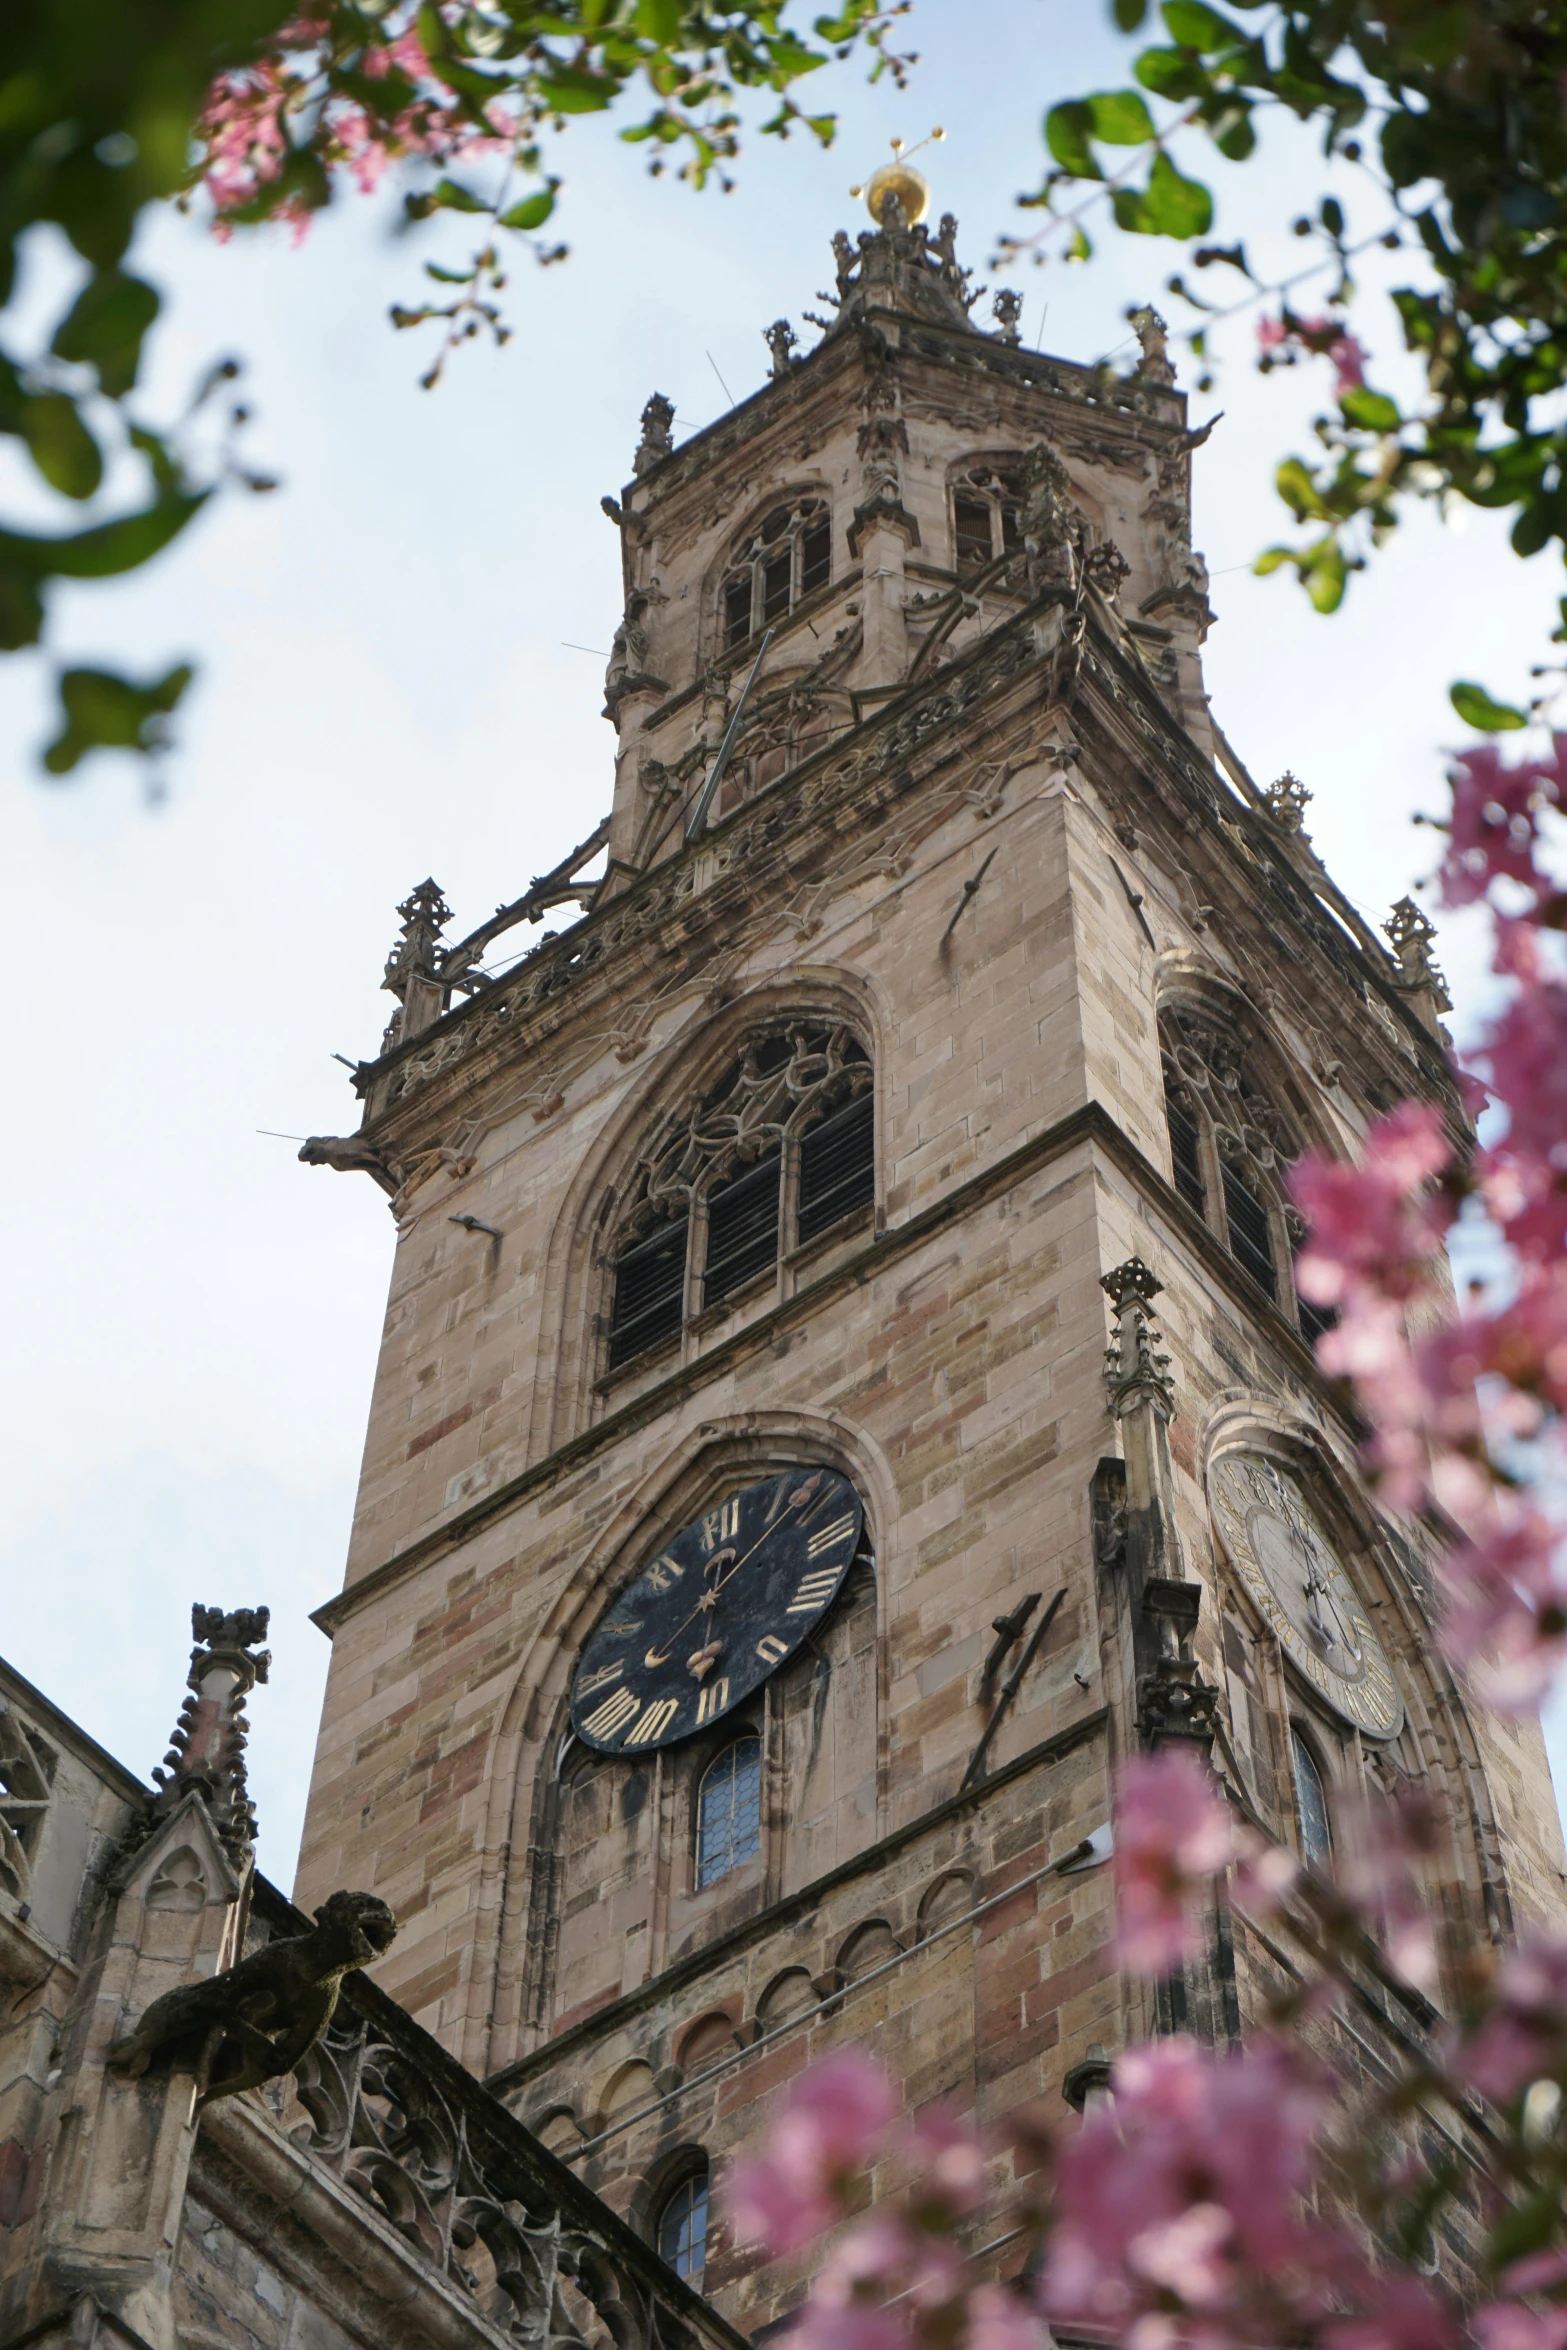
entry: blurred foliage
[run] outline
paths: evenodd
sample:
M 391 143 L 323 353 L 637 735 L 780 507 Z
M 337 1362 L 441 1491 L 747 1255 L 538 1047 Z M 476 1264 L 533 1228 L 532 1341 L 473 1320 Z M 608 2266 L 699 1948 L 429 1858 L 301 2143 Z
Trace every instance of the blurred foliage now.
M 778 102 L 762 129 L 784 136 L 798 123 L 827 141 L 835 118 L 798 110 L 792 84 L 864 41 L 876 72 L 904 66 L 884 45 L 892 9 L 857 0 L 815 21 L 813 40 L 784 24 L 788 0 L 728 8 L 664 0 L 363 0 L 285 6 L 278 0 L 10 0 L 0 12 L 0 432 L 17 443 L 48 503 L 64 501 L 51 527 L 0 517 L 0 653 L 40 646 L 55 582 L 119 577 L 147 563 L 185 529 L 223 482 L 271 488 L 233 453 L 247 411 L 230 400 L 234 361 L 211 367 L 182 418 L 157 424 L 140 413 L 137 393 L 162 297 L 127 259 L 145 208 L 170 199 L 209 206 L 218 232 L 282 217 L 300 227 L 348 177 L 367 189 L 390 164 L 421 179 L 405 200 L 411 220 L 442 212 L 484 215 L 481 250 L 465 269 L 429 269 L 447 297 L 400 313 L 399 323 L 440 322 L 444 336 L 429 382 L 452 347 L 489 325 L 504 335 L 493 301 L 505 239 L 536 239 L 554 215 L 559 181 L 543 169 L 540 136 L 645 86 L 651 107 L 623 136 L 653 146 L 657 162 L 679 151 L 683 176 L 700 187 L 738 152 L 738 92 L 764 91 Z M 95 746 L 157 751 L 193 672 L 184 663 L 147 682 L 80 665 L 59 673 L 60 732 L 44 756 L 47 772 L 65 775 Z M 61 233 L 76 266 L 61 309 L 36 332 L 22 328 L 21 265 L 30 231 Z M 541 261 L 565 250 L 534 242 Z
M 1265 369 L 1324 353 L 1339 364 L 1337 409 L 1317 420 L 1318 452 L 1280 465 L 1277 488 L 1307 540 L 1268 551 L 1260 568 L 1294 567 L 1320 610 L 1336 610 L 1349 576 L 1395 525 L 1402 496 L 1461 500 L 1512 514 L 1512 546 L 1526 557 L 1567 536 L 1567 10 L 1556 0 L 1240 0 L 1224 11 L 1199 0 L 1164 0 L 1161 38 L 1140 50 L 1131 69 L 1137 86 L 1052 106 L 1044 122 L 1051 167 L 1033 203 L 1053 216 L 1039 238 L 1008 240 L 1014 253 L 1058 230 L 1080 258 L 1090 249 L 1082 222 L 1096 200 L 1109 203 L 1119 227 L 1190 244 L 1196 268 L 1224 267 L 1247 283 L 1238 300 L 1213 300 L 1176 275 L 1169 286 L 1200 319 L 1186 337 L 1202 361 L 1215 318 L 1267 302 L 1260 362 Z M 1203 137 L 1227 160 L 1245 165 L 1272 110 L 1318 127 L 1324 155 L 1359 169 L 1370 218 L 1357 236 L 1334 193 L 1313 194 L 1292 226 L 1319 249 L 1314 263 L 1269 287 L 1253 272 L 1243 245 L 1207 245 L 1213 198 L 1191 155 Z M 1364 352 L 1350 334 L 1356 255 L 1374 244 L 1416 247 L 1427 264 L 1420 283 L 1393 292 L 1405 346 L 1422 367 L 1426 395 L 1410 412 L 1364 382 Z M 1293 287 L 1319 271 L 1328 278 L 1326 316 L 1303 317 L 1287 300 Z M 1129 35 L 1144 27 L 1148 0 L 1112 0 L 1115 22 Z

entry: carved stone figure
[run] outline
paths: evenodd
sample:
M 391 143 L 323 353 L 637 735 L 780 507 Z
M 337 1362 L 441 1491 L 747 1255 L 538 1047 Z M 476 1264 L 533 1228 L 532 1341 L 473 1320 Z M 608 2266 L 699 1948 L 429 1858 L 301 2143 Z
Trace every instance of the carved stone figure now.
M 316 1926 L 304 1935 L 272 1942 L 210 1980 L 180 1986 L 154 2000 L 131 2035 L 112 2048 L 108 2063 L 134 2078 L 146 2072 L 154 2059 L 168 2051 L 208 2073 L 202 2103 L 234 2095 L 292 2071 L 327 2030 L 337 2005 L 343 1977 L 387 1952 L 396 1936 L 397 1920 L 386 1902 L 369 1892 L 337 1891 L 315 1912 Z M 236 2060 L 232 2069 L 212 2075 L 226 2048 Z
M 1174 385 L 1176 371 L 1168 356 L 1166 322 L 1151 305 L 1142 305 L 1127 314 L 1137 336 L 1142 354 L 1137 373 L 1146 381 L 1162 385 Z
M 997 320 L 1000 339 L 1015 346 L 1020 340 L 1020 323 L 1023 307 L 1023 298 L 1012 289 L 1001 289 L 995 294 L 992 306 L 993 314 Z
M 1024 502 L 1020 522 L 1027 578 L 1035 592 L 1051 586 L 1070 586 L 1076 569 L 1073 542 L 1075 517 L 1066 470 L 1049 446 L 1041 442 L 1030 451 L 1024 466 L 1023 487 Z
M 788 319 L 777 319 L 763 332 L 771 354 L 771 375 L 776 379 L 787 375 L 796 361 L 793 356 L 798 339 Z
M 665 395 L 654 393 L 646 403 L 641 416 L 641 437 L 634 457 L 633 470 L 639 477 L 673 451 L 674 405 Z

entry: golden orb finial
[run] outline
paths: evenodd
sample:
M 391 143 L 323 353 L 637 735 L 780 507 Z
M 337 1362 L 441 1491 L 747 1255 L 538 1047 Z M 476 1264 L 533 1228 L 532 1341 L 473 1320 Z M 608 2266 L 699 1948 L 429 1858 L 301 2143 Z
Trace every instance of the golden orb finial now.
M 904 140 L 895 137 L 891 142 L 894 160 L 874 171 L 866 182 L 850 189 L 851 196 L 864 198 L 867 208 L 879 228 L 883 225 L 883 212 L 890 198 L 896 198 L 901 206 L 906 224 L 912 227 L 925 216 L 930 204 L 930 189 L 924 177 L 914 169 L 904 153 Z M 928 143 L 944 139 L 945 131 L 937 126 L 911 153 Z

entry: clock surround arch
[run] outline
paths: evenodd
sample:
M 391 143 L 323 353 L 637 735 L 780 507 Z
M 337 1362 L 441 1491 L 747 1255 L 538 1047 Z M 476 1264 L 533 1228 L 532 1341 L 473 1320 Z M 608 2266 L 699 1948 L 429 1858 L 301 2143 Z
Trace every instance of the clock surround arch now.
M 1469 1927 L 1498 1942 L 1513 1931 L 1512 1909 L 1500 1860 L 1501 1831 L 1481 1762 L 1475 1728 L 1464 1693 L 1435 1638 L 1435 1597 L 1417 1587 L 1413 1558 L 1361 1490 L 1361 1471 L 1346 1432 L 1248 1389 L 1233 1387 L 1211 1397 L 1197 1432 L 1198 1479 L 1215 1572 L 1217 1615 L 1233 1604 L 1243 1619 L 1269 1635 L 1257 1655 L 1269 1654 L 1275 1687 L 1268 1720 L 1274 1736 L 1287 1741 L 1293 1717 L 1309 1717 L 1334 1797 L 1355 1801 L 1373 1790 L 1386 1795 L 1409 1779 L 1424 1780 L 1447 1806 L 1459 1879 L 1441 1890 L 1441 1901 L 1465 1911 Z M 1396 1737 L 1384 1743 L 1366 1739 L 1330 1709 L 1298 1670 L 1284 1666 L 1257 1604 L 1227 1556 L 1209 1501 L 1209 1474 L 1224 1458 L 1247 1453 L 1273 1459 L 1300 1480 L 1374 1624 L 1403 1702 L 1404 1718 Z M 1293 1785 L 1288 1768 L 1274 1769 L 1280 1791 Z
M 879 1564 L 896 1542 L 897 1486 L 891 1465 L 873 1440 L 841 1418 L 779 1408 L 706 1419 L 683 1432 L 665 1459 L 628 1493 L 581 1557 L 558 1593 L 527 1655 L 517 1664 L 498 1721 L 484 1777 L 490 1791 L 476 1904 L 490 1926 L 474 1962 L 486 1970 L 492 2022 L 484 2045 L 471 2060 L 490 2072 L 512 2062 L 546 2035 L 545 1982 L 564 1796 L 560 1765 L 583 1749 L 567 1745 L 571 1683 L 582 1648 L 595 1625 L 663 1543 L 730 1491 L 784 1469 L 827 1467 L 853 1482 L 865 1513 L 863 1544 L 873 1561 L 874 1647 L 874 1837 L 881 1838 L 889 1827 L 889 1676 L 887 1583 Z M 690 1742 L 705 1764 L 740 1728 L 749 1707 L 740 1707 L 708 1737 Z

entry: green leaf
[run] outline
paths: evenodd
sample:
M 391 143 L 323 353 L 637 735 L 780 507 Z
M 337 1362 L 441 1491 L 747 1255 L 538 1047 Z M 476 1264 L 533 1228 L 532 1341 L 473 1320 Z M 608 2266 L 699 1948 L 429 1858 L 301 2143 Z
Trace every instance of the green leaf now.
M 20 407 L 19 427 L 35 466 L 52 488 L 77 501 L 92 496 L 100 486 L 104 464 L 99 446 L 82 419 L 75 402 L 62 392 L 51 392 L 27 398 Z
M 1093 247 L 1081 224 L 1076 224 L 1062 258 L 1071 263 L 1086 263 L 1092 258 Z
M 663 47 L 671 46 L 678 38 L 684 14 L 685 0 L 639 0 L 632 22 L 637 33 Z
M 36 576 L 30 567 L 7 559 L 0 549 L 0 652 L 11 652 L 36 643 L 43 629 L 45 614 Z
M 1281 498 L 1300 519 L 1321 518 L 1327 511 L 1310 473 L 1302 461 L 1292 457 L 1282 462 L 1275 472 L 1275 486 Z
M 1171 37 L 1184 47 L 1208 54 L 1243 45 L 1246 35 L 1202 0 L 1165 0 L 1160 12 Z
M 427 261 L 424 265 L 425 273 L 434 280 L 445 284 L 464 285 L 473 283 L 477 272 L 472 268 L 462 272 Z
M 1156 46 L 1144 50 L 1136 60 L 1133 70 L 1138 82 L 1158 96 L 1178 102 L 1210 96 L 1213 86 L 1206 70 L 1189 56 L 1177 50 Z
M 563 114 L 578 114 L 607 109 L 621 87 L 613 76 L 566 64 L 556 64 L 547 75 L 540 74 L 537 84 L 540 105 L 548 111 Z
M 548 220 L 555 206 L 555 189 L 551 187 L 517 203 L 500 216 L 499 226 L 510 230 L 525 232 L 536 230 Z
M 1324 228 L 1331 237 L 1341 238 L 1344 231 L 1344 217 L 1341 205 L 1335 198 L 1328 196 L 1323 199 L 1320 208 L 1320 217 Z
M 1047 146 L 1055 162 L 1074 177 L 1095 180 L 1102 179 L 1103 174 L 1088 145 L 1094 129 L 1092 108 L 1085 101 L 1067 101 L 1052 107 L 1045 117 L 1044 133 Z
M 1209 126 L 1214 143 L 1227 159 L 1238 162 L 1247 160 L 1255 150 L 1256 140 L 1251 107 L 1242 101 L 1229 106 Z
M 1146 190 L 1122 189 L 1115 192 L 1113 207 L 1118 226 L 1133 232 L 1167 236 L 1180 240 L 1206 233 L 1212 224 L 1213 208 L 1211 193 L 1203 184 L 1184 177 L 1162 150 L 1154 160 Z
M 162 748 L 167 739 L 167 721 L 195 674 L 189 664 L 181 664 L 148 686 L 139 686 L 113 673 L 86 667 L 64 671 L 57 680 L 65 725 L 44 753 L 44 766 L 53 775 L 70 772 L 88 752 L 98 748 L 125 748 L 145 754 Z
M 120 398 L 134 386 L 139 368 L 142 340 L 159 312 L 160 296 L 149 283 L 111 268 L 91 277 L 55 333 L 51 347 L 56 357 L 96 367 L 101 389 L 112 398 Z
M 1397 432 L 1404 423 L 1399 408 L 1392 399 L 1367 387 L 1351 387 L 1341 395 L 1340 405 L 1346 420 L 1363 429 L 1379 433 Z
M 1124 33 L 1134 33 L 1142 24 L 1146 16 L 1147 0 L 1113 0 L 1113 12 L 1117 26 Z
M 435 207 L 471 214 L 488 212 L 491 208 L 483 199 L 464 186 L 448 178 L 443 178 L 431 193 L 430 202 Z
M 1311 601 L 1318 612 L 1327 616 L 1337 610 L 1343 598 L 1347 581 L 1346 559 L 1336 540 L 1329 537 L 1310 550 L 1302 568 L 1302 577 Z
M 1481 685 L 1460 680 L 1449 688 L 1449 700 L 1460 718 L 1478 731 L 1490 733 L 1520 729 L 1529 724 L 1526 714 L 1512 706 L 1496 702 Z
M 1086 102 L 1092 118 L 1093 136 L 1104 143 L 1114 145 L 1139 145 L 1154 138 L 1155 129 L 1144 98 L 1137 91 L 1123 90 L 1091 96 Z
M 204 505 L 210 492 L 161 498 L 150 507 L 64 538 L 0 530 L 0 566 L 39 580 L 52 576 L 82 579 L 115 576 L 139 567 L 168 545 Z
M 1274 546 L 1263 551 L 1256 559 L 1252 568 L 1255 576 L 1268 576 L 1294 560 L 1291 550 L 1281 546 Z

